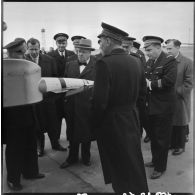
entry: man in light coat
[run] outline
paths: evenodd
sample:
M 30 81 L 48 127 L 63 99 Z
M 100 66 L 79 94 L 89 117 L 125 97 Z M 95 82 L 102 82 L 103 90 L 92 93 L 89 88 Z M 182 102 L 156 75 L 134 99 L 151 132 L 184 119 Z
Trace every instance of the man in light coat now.
M 184 152 L 185 146 L 185 140 L 186 130 L 190 121 L 191 105 L 191 94 L 193 78 L 193 69 L 192 60 L 182 55 L 180 51 L 180 47 L 181 43 L 179 40 L 174 39 L 170 39 L 165 42 L 166 44 L 167 53 L 173 55 L 176 59 L 178 63 L 177 68 L 177 78 L 175 86 L 176 90 L 176 107 L 173 120 L 173 127 L 171 143 L 171 148 L 173 148 L 173 155 L 179 155 Z

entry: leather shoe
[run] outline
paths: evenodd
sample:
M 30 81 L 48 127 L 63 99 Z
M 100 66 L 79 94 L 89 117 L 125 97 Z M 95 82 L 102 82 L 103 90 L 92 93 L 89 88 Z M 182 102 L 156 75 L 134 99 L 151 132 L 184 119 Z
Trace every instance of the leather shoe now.
M 64 169 L 73 165 L 75 162 L 72 162 L 70 163 L 66 161 L 59 166 L 61 167 L 59 168 Z
M 182 148 L 177 149 L 173 150 L 172 155 L 179 155 L 183 153 L 184 151 L 184 149 Z
M 85 162 L 84 160 L 83 164 L 86 166 L 91 166 L 91 162 L 89 161 Z
M 148 143 L 150 140 L 149 136 L 145 136 L 144 141 L 146 143 Z
M 154 166 L 153 162 L 147 162 L 149 163 L 145 163 L 145 167 L 154 167 Z
M 16 183 L 8 181 L 7 180 L 7 184 L 10 189 L 14 191 L 19 191 L 23 189 L 22 185 L 20 183 Z
M 39 173 L 37 175 L 31 176 L 24 176 L 25 179 L 41 179 L 45 177 L 45 174 Z
M 58 145 L 52 147 L 52 149 L 59 151 L 67 151 L 67 148 L 62 147 L 59 143 Z
M 155 170 L 154 170 L 150 177 L 152 179 L 156 179 L 162 176 L 163 172 L 159 172 Z

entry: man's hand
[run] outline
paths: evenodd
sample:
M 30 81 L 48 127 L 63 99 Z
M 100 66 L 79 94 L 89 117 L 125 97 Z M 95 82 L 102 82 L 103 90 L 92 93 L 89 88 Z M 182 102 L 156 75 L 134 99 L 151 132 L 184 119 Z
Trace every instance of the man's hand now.
M 147 87 L 151 90 L 152 90 L 151 85 L 151 81 L 149 81 L 146 77 Z

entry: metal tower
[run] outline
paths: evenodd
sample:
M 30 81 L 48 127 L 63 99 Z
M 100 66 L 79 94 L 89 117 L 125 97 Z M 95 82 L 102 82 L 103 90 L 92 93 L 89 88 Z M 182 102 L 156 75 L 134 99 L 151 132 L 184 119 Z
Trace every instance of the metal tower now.
M 45 29 L 43 27 L 41 30 L 42 38 L 41 42 L 42 41 L 41 43 L 41 47 L 45 47 L 43 48 L 46 49 L 46 45 L 45 34 Z

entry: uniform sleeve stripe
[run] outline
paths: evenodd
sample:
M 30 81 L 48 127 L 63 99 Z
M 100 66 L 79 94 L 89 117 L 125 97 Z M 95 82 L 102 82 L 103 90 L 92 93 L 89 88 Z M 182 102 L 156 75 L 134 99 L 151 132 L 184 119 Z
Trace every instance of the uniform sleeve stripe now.
M 161 88 L 162 88 L 162 83 L 160 78 L 158 81 L 158 87 Z

